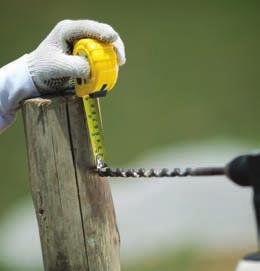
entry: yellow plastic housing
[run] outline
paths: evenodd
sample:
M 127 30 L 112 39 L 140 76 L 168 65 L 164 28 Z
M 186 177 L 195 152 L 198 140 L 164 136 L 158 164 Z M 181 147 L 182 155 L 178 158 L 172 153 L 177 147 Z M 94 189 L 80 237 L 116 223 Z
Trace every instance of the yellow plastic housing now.
M 88 59 L 91 69 L 90 76 L 88 80 L 81 78 L 75 78 L 75 84 L 76 94 L 81 97 L 91 94 L 98 96 L 103 94 L 107 91 L 111 91 L 115 85 L 117 81 L 118 73 L 118 67 L 117 56 L 115 52 L 112 44 L 108 43 L 101 42 L 93 39 L 81 39 L 75 43 L 73 53 L 75 55 L 84 56 Z

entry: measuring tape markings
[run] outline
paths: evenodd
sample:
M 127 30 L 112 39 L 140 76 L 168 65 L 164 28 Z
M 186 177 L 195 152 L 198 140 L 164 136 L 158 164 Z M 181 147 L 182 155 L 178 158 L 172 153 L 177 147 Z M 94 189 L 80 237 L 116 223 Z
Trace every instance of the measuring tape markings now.
M 86 57 L 91 67 L 90 77 L 87 81 L 82 78 L 77 78 L 75 81 L 75 87 L 77 95 L 83 99 L 83 103 L 88 127 L 93 154 L 96 164 L 99 158 L 105 161 L 104 139 L 103 134 L 103 128 L 100 110 L 99 97 L 105 96 L 107 92 L 111 91 L 116 83 L 118 75 L 118 67 L 117 56 L 114 49 L 113 44 L 103 42 L 87 38 L 89 39 L 82 39 L 74 43 L 73 54 Z
M 99 156 L 104 162 L 105 160 L 104 140 L 103 131 L 103 127 L 100 114 L 99 107 L 99 102 L 98 98 L 83 97 L 83 101 L 86 117 L 88 127 L 89 131 L 91 144 L 95 161 L 96 161 Z

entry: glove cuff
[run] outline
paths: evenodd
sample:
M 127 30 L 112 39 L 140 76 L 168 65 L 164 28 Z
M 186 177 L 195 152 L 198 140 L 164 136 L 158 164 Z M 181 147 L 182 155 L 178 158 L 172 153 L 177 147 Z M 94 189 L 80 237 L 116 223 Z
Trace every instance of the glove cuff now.
M 39 96 L 39 93 L 33 81 L 31 76 L 27 65 L 27 61 L 28 55 L 25 55 L 1 68 L 0 71 L 0 113 L 4 114 L 8 114 L 13 113 L 20 108 L 20 102 L 27 98 Z
M 35 85 L 36 88 L 39 92 L 39 88 L 37 84 L 34 79 L 36 76 L 35 59 L 36 55 L 35 57 L 35 51 L 32 52 L 26 55 L 27 68 L 34 85 Z
M 15 113 L 20 107 L 20 102 L 25 99 L 39 96 L 39 93 L 32 79 L 28 69 L 27 61 L 28 55 L 25 55 L 20 58 L 1 68 L 0 71 L 0 122 L 0 132 L 6 127 L 10 125 L 14 117 Z
M 6 129 L 12 125 L 15 120 L 16 117 L 14 112 L 14 114 L 2 115 L 0 112 L 0 134 L 6 130 Z

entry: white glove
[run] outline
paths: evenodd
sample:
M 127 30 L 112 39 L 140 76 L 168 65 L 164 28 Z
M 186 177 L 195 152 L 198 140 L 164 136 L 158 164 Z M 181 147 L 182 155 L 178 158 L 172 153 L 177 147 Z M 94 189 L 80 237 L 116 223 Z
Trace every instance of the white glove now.
M 40 92 L 44 93 L 52 91 L 62 91 L 69 87 L 70 78 L 88 78 L 90 71 L 90 67 L 85 57 L 71 55 L 74 41 L 79 39 L 88 37 L 97 39 L 106 42 L 113 43 L 116 53 L 117 53 L 119 65 L 123 65 L 125 62 L 125 51 L 123 43 L 119 36 L 111 26 L 93 21 L 87 20 L 80 20 L 76 21 L 68 20 L 64 20 L 57 24 L 53 30 L 39 46 L 36 50 L 29 55 L 28 61 L 28 66 L 34 82 Z
M 28 55 L 26 55 L 8 64 L 0 69 L 0 134 L 13 123 L 15 119 L 15 112 L 19 109 L 21 101 L 29 97 L 34 97 L 39 96 L 39 92 L 37 90 L 29 72 L 27 64 L 27 59 Z
M 75 78 L 79 77 L 87 79 L 90 72 L 90 67 L 85 57 L 75 56 L 70 55 L 74 41 L 83 38 L 91 37 L 106 42 L 112 42 L 118 57 L 119 66 L 125 64 L 125 52 L 124 45 L 118 34 L 109 25 L 88 20 L 77 20 L 79 21 L 64 20 L 57 24 L 51 32 L 35 51 L 22 57 L 0 69 L 0 133 L 4 131 L 7 127 L 11 125 L 15 118 L 15 113 L 20 107 L 20 102 L 26 98 L 39 96 L 42 93 L 47 93 L 65 90 L 70 87 L 69 83 L 71 78 Z

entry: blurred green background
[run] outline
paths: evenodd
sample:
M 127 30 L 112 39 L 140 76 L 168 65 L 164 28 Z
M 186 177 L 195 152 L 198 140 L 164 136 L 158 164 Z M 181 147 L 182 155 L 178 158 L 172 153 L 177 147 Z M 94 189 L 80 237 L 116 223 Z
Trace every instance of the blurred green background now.
M 260 131 L 259 119 L 260 113 L 260 73 L 259 0 L 178 1 L 174 0 L 154 1 L 121 1 L 117 0 L 99 1 L 65 0 L 61 1 L 19 0 L 1 0 L 1 13 L 0 20 L 1 26 L 0 65 L 2 66 L 27 52 L 32 52 L 59 20 L 67 18 L 73 19 L 89 18 L 109 23 L 119 32 L 126 45 L 127 63 L 121 70 L 117 87 L 102 103 L 103 119 L 105 127 L 106 145 L 111 163 L 120 166 L 147 150 L 165 145 L 205 140 L 211 138 L 236 138 L 258 147 Z M 0 194 L 0 217 L 18 200 L 29 194 L 28 177 L 25 144 L 21 118 L 20 115 L 15 125 L 0 137 L 0 157 L 1 171 Z M 192 254 L 182 253 L 167 260 L 163 258 L 147 266 L 141 262 L 124 269 L 136 271 L 160 270 L 170 270 L 174 267 L 178 270 L 191 270 L 188 262 L 192 261 L 193 270 L 208 270 L 206 262 Z M 234 264 L 236 257 L 225 260 L 214 259 L 216 263 Z

